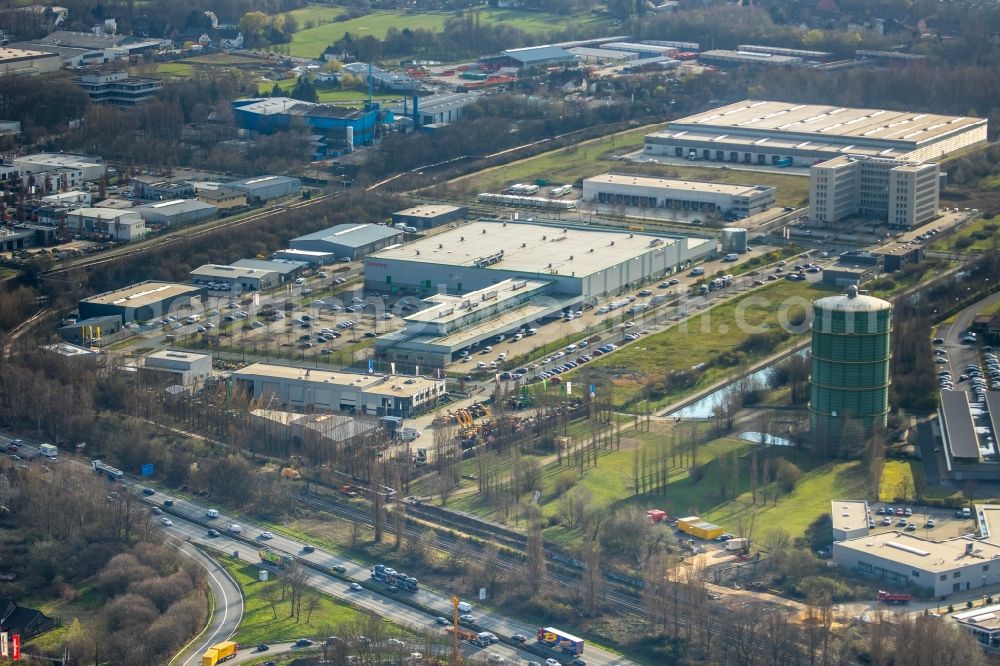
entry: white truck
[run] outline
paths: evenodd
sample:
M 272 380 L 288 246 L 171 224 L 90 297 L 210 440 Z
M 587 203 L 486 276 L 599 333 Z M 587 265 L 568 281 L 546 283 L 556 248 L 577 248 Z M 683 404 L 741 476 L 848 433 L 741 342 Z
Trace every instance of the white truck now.
M 725 542 L 725 550 L 730 552 L 737 551 L 745 551 L 748 547 L 748 540 L 745 538 L 731 538 Z
M 40 455 L 51 460 L 57 459 L 58 455 L 58 449 L 53 445 L 48 443 L 44 443 L 39 446 L 38 450 Z

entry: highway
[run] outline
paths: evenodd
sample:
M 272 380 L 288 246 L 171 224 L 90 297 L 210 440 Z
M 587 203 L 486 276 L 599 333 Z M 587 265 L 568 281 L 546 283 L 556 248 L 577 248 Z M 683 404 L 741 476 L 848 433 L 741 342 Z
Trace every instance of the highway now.
M 355 562 L 320 550 L 308 553 L 303 550 L 303 544 L 277 534 L 272 539 L 259 541 L 273 551 L 294 556 L 302 561 L 328 569 L 338 566 L 345 567 L 345 580 L 310 569 L 310 586 L 366 610 L 419 630 L 436 628 L 435 615 L 421 611 L 395 599 L 396 595 L 403 595 L 443 617 L 451 617 L 451 606 L 448 595 L 422 589 L 415 593 L 382 593 L 366 588 L 359 591 L 351 591 L 349 581 L 370 582 L 370 569 Z M 263 529 L 238 517 L 221 513 L 219 517 L 211 520 L 221 536 L 208 538 L 205 528 L 187 519 L 203 521 L 208 507 L 173 496 L 174 506 L 168 510 L 175 524 L 165 531 L 193 542 L 211 546 L 228 553 L 238 553 L 240 560 L 250 563 L 260 563 L 256 549 L 247 543 L 233 539 L 226 530 L 229 525 L 239 524 L 244 537 L 258 539 Z M 473 604 L 478 627 L 504 637 L 519 634 L 533 636 L 538 628 L 521 623 L 495 612 L 479 608 L 473 600 L 466 600 Z M 623 666 L 634 662 L 589 645 L 585 654 L 588 665 L 603 666 Z M 541 661 L 536 655 L 501 644 L 483 650 L 500 654 L 514 663 L 525 663 L 530 660 Z M 171 496 L 158 493 L 151 499 L 161 502 Z
M 258 539 L 265 529 L 240 517 L 221 512 L 217 518 L 208 519 L 205 512 L 212 507 L 160 492 L 142 498 L 146 503 L 162 506 L 165 499 L 173 499 L 173 507 L 164 507 L 174 525 L 162 528 L 167 534 L 190 544 L 198 544 L 236 555 L 243 562 L 259 564 L 258 547 L 244 542 L 228 531 L 228 525 L 240 525 L 240 536 L 266 545 L 275 552 L 290 555 L 307 564 L 329 570 L 336 566 L 345 567 L 344 579 L 309 568 L 308 585 L 365 610 L 418 630 L 436 630 L 436 616 L 451 617 L 450 595 L 422 589 L 414 593 L 403 592 L 391 593 L 365 588 L 356 592 L 350 589 L 351 581 L 371 584 L 369 567 L 318 549 L 308 553 L 303 550 L 303 544 L 279 535 L 267 540 Z M 472 606 L 479 630 L 492 632 L 504 639 L 516 633 L 533 638 L 538 627 L 517 621 L 495 612 L 478 607 L 476 600 L 466 599 Z M 475 653 L 496 653 L 512 664 L 525 664 L 529 661 L 544 662 L 544 657 L 500 643 L 481 650 L 465 644 L 462 649 Z M 590 645 L 584 655 L 589 666 L 627 666 L 635 662 Z M 227 618 L 217 633 L 212 630 L 194 644 L 201 647 L 228 638 L 222 626 L 233 619 Z M 75 464 L 89 467 L 89 460 L 61 453 L 58 465 Z M 126 476 L 125 482 L 138 494 L 145 485 L 141 480 Z M 184 652 L 186 661 L 176 662 L 187 666 L 194 666 L 195 646 Z M 21 446 L 24 457 L 29 459 L 37 454 L 37 448 L 23 442 Z M 397 599 L 397 595 L 403 595 L 432 612 L 425 612 Z M 219 534 L 216 538 L 208 536 L 207 529 L 200 523 L 212 524 Z M 545 649 L 546 654 L 568 664 L 570 660 Z M 5 444 L 10 438 L 0 436 L 0 442 Z M 214 633 L 217 639 L 210 642 L 208 637 Z M 230 600 L 225 603 L 235 613 Z M 216 627 L 216 617 L 211 624 Z
M 215 598 L 215 611 L 205 630 L 183 649 L 171 662 L 175 666 L 198 666 L 202 655 L 211 645 L 228 640 L 234 635 L 242 619 L 244 610 L 244 601 L 242 592 L 237 583 L 221 565 L 198 548 L 183 540 L 171 540 L 183 555 L 198 562 L 207 571 L 207 581 Z

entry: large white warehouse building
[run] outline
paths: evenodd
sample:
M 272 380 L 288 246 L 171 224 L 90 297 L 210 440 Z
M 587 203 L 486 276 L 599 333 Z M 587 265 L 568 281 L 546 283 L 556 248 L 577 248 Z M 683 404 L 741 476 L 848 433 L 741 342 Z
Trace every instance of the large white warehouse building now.
M 766 101 L 746 100 L 670 122 L 665 129 L 645 136 L 644 154 L 649 157 L 666 156 L 701 161 L 732 162 L 766 165 L 785 165 L 806 166 L 847 154 L 915 161 L 934 160 L 987 141 L 987 120 L 983 118 L 945 116 L 933 114 Z
M 628 175 L 603 174 L 583 180 L 583 200 L 597 203 L 647 208 L 665 208 L 677 210 L 703 211 L 710 213 L 730 213 L 738 217 L 746 217 L 766 210 L 776 205 L 776 191 L 774 187 L 742 185 L 712 182 L 692 181 Z
M 485 288 L 508 279 L 527 279 L 549 282 L 547 293 L 575 297 L 581 303 L 621 292 L 672 273 L 716 252 L 715 240 L 661 234 L 653 235 L 531 223 L 477 221 L 403 245 L 386 248 L 365 259 L 365 289 L 395 292 L 460 294 Z

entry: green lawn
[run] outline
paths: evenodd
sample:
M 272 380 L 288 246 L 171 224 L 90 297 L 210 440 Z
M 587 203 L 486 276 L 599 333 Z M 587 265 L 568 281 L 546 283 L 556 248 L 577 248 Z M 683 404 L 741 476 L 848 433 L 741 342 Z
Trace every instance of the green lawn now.
M 365 614 L 325 594 L 319 594 L 319 605 L 306 623 L 305 601 L 299 619 L 289 618 L 291 604 L 287 601 L 276 604 L 277 619 L 275 619 L 271 606 L 265 597 L 264 590 L 270 583 L 259 583 L 256 567 L 242 563 L 235 563 L 225 556 L 217 558 L 243 589 L 244 597 L 244 615 L 237 632 L 233 639 L 239 643 L 253 645 L 263 642 L 277 642 L 290 641 L 305 636 L 314 636 L 320 627 L 361 620 Z
M 945 251 L 989 250 L 1000 245 L 1000 215 L 992 218 L 982 218 L 963 226 L 960 232 L 951 235 L 934 241 L 931 245 L 931 249 Z M 970 238 L 974 243 L 965 247 L 958 247 L 959 239 Z
M 291 55 L 301 57 L 318 58 L 328 45 L 338 40 L 348 32 L 356 38 L 364 37 L 370 35 L 379 39 L 384 38 L 390 27 L 415 29 L 421 28 L 439 31 L 443 28 L 445 21 L 452 14 L 442 13 L 412 13 L 396 11 L 377 11 L 363 17 L 341 22 L 330 22 L 319 25 L 320 21 L 330 21 L 335 16 L 343 12 L 342 8 L 311 7 L 293 11 L 301 29 L 293 35 L 290 50 Z M 311 28 L 305 28 L 306 20 L 313 20 L 318 24 Z
M 733 351 L 754 332 L 781 330 L 781 324 L 805 309 L 813 299 L 838 291 L 818 284 L 782 280 L 758 289 L 749 294 L 727 300 L 698 315 L 682 321 L 661 332 L 646 336 L 609 356 L 597 359 L 571 374 L 604 382 L 610 381 L 614 389 L 615 406 L 629 405 L 642 396 L 645 384 L 650 377 L 663 376 L 709 362 L 720 353 Z M 662 392 L 649 398 L 651 407 L 661 406 L 732 374 L 733 367 L 708 367 L 695 387 Z M 804 332 L 792 336 L 780 346 L 785 347 L 804 336 Z M 760 355 L 749 354 L 745 357 L 747 362 L 759 360 Z
M 655 177 L 664 177 L 727 183 L 773 186 L 777 188 L 777 202 L 779 206 L 802 206 L 808 201 L 808 177 L 763 172 L 749 172 L 732 169 L 629 163 L 612 160 L 616 156 L 642 148 L 644 136 L 660 128 L 656 124 L 584 142 L 580 144 L 548 152 L 498 168 L 488 169 L 467 177 L 456 179 L 439 188 L 439 193 L 464 196 L 485 192 L 496 192 L 515 182 L 529 182 L 542 177 L 553 183 L 572 183 L 579 179 L 594 176 L 611 170 Z
M 885 463 L 879 489 L 879 501 L 893 501 L 897 498 L 912 499 L 916 490 L 914 478 L 910 461 L 890 460 Z
M 168 77 L 185 78 L 192 76 L 194 67 L 191 64 L 181 61 L 156 64 L 156 70 L 157 74 Z
M 658 129 L 659 125 L 650 125 L 617 134 L 598 138 L 565 148 L 554 150 L 500 167 L 488 169 L 466 177 L 456 179 L 446 184 L 443 189 L 456 193 L 471 194 L 489 191 L 498 191 L 513 182 L 531 181 L 537 178 L 547 178 L 553 183 L 571 183 L 578 179 L 607 171 L 614 163 L 609 160 L 611 156 L 635 150 L 642 146 L 644 136 Z
M 319 102 L 355 102 L 360 106 L 367 98 L 367 91 L 344 89 L 329 89 L 317 88 Z M 296 83 L 296 79 L 287 79 L 277 82 L 279 89 L 286 93 L 290 92 Z M 275 81 L 263 81 L 258 84 L 258 89 L 261 94 L 269 95 L 274 87 Z M 398 94 L 382 93 L 373 93 L 373 98 L 377 100 L 396 100 L 401 99 Z
M 428 29 L 437 32 L 442 31 L 446 22 L 457 15 L 452 12 L 427 12 L 377 11 L 363 17 L 340 22 L 333 22 L 334 18 L 344 12 L 344 8 L 325 6 L 312 5 L 290 12 L 296 19 L 300 28 L 293 36 L 291 44 L 291 55 L 316 58 L 329 44 L 338 40 L 349 31 L 355 38 L 371 35 L 379 39 L 384 38 L 390 28 Z M 597 25 L 608 20 L 594 16 L 561 16 L 546 12 L 497 9 L 482 9 L 479 14 L 479 21 L 486 23 L 506 23 L 529 33 L 542 33 L 550 31 L 557 27 L 564 30 L 569 25 L 588 26 Z M 305 27 L 311 22 L 313 27 Z

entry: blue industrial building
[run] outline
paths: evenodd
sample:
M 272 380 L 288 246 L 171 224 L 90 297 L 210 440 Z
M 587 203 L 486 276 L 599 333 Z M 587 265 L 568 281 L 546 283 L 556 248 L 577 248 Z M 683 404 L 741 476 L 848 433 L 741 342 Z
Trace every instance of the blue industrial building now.
M 263 134 L 289 129 L 295 124 L 301 123 L 313 132 L 326 135 L 334 135 L 345 140 L 349 146 L 371 144 L 379 134 L 381 125 L 393 123 L 392 111 L 383 111 L 377 102 L 366 103 L 363 109 L 305 102 L 288 98 L 273 97 L 268 98 L 239 99 L 232 102 L 236 124 L 240 128 Z

